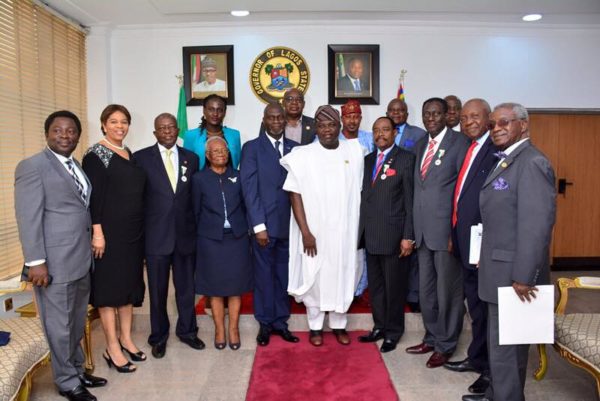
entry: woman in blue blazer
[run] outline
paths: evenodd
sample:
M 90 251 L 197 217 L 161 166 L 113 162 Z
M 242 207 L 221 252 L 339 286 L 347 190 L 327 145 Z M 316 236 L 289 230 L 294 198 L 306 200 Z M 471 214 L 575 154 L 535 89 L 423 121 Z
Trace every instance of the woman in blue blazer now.
M 229 313 L 228 335 L 230 348 L 236 350 L 240 348 L 239 321 L 242 294 L 253 289 L 253 277 L 250 259 L 250 241 L 239 172 L 228 164 L 229 152 L 223 137 L 210 137 L 206 143 L 207 168 L 196 173 L 192 179 L 193 200 L 197 226 L 197 256 L 195 282 L 196 293 L 211 297 L 212 316 L 215 326 L 215 336 L 214 345 L 219 350 L 225 348 L 226 338 L 224 319 L 224 302 L 227 297 Z
M 211 94 L 204 99 L 203 114 L 200 127 L 186 131 L 184 135 L 183 147 L 196 153 L 199 158 L 199 169 L 202 170 L 206 164 L 205 149 L 205 145 L 208 138 L 213 137 L 220 137 L 224 138 L 229 149 L 231 163 L 234 168 L 238 170 L 241 156 L 241 144 L 240 131 L 222 126 L 226 112 L 227 106 L 226 99 L 216 94 Z

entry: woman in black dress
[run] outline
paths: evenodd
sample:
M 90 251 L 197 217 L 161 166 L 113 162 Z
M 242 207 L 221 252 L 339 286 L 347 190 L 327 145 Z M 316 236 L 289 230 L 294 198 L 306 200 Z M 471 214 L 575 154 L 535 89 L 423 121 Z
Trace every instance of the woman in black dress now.
M 92 276 L 91 304 L 98 308 L 107 344 L 106 351 L 103 355 L 109 366 L 114 365 L 119 372 L 126 373 L 135 371 L 136 367 L 124 356 L 124 350 L 134 362 L 146 360 L 145 354 L 138 349 L 131 337 L 133 306 L 141 306 L 144 295 L 143 266 L 143 199 L 145 180 L 145 172 L 133 163 L 130 150 L 122 144 L 128 132 L 131 120 L 130 114 L 124 106 L 112 104 L 106 107 L 100 117 L 104 138 L 89 149 L 83 159 L 83 168 L 92 183 L 92 192 L 90 206 L 93 226 L 92 247 L 95 259 L 95 264 Z M 117 315 L 121 332 L 117 335 Z
M 210 137 L 206 143 L 206 156 L 209 167 L 196 173 L 193 177 L 192 185 L 194 208 L 197 225 L 196 293 L 211 297 L 212 315 L 215 326 L 215 337 L 214 344 L 217 349 L 224 349 L 226 342 L 224 319 L 224 299 L 228 297 L 229 322 L 228 333 L 230 349 L 237 350 L 240 346 L 240 340 L 238 324 L 241 305 L 241 294 L 253 289 L 248 229 L 242 194 L 239 172 L 228 165 L 229 153 L 225 140 L 220 137 Z

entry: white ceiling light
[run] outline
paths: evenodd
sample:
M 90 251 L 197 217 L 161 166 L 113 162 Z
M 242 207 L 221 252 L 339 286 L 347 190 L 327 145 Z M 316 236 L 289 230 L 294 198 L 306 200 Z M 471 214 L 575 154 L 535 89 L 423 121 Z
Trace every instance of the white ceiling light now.
M 240 17 L 244 17 L 249 15 L 251 13 L 247 10 L 235 10 L 231 11 L 231 13 L 232 16 Z
M 542 19 L 542 15 L 540 14 L 529 14 L 522 17 L 523 22 L 524 21 L 529 22 L 537 21 Z

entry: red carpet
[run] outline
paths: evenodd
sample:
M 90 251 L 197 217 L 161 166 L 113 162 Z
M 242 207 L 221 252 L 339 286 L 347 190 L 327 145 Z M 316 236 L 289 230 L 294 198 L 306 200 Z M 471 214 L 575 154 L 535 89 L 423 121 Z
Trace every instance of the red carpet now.
M 366 290 L 361 297 L 357 297 L 351 305 L 348 313 L 371 313 L 371 309 L 368 300 L 368 290 Z M 253 296 L 252 292 L 250 292 L 242 295 L 242 301 L 241 314 L 253 314 Z M 292 297 L 290 297 L 291 307 L 291 314 L 305 314 L 306 310 L 303 304 L 300 303 L 296 303 Z M 204 307 L 205 298 L 204 297 L 198 300 L 196 307 L 196 314 L 199 315 L 205 314 Z
M 296 344 L 287 343 L 277 336 L 272 336 L 270 344 L 265 347 L 257 347 L 253 368 L 246 397 L 246 401 L 378 401 L 399 401 L 398 397 L 376 344 L 364 344 L 357 341 L 358 332 L 349 332 L 353 342 L 348 346 L 339 345 L 331 332 L 325 332 L 323 346 L 315 347 L 308 343 L 308 332 L 296 332 L 302 341 Z

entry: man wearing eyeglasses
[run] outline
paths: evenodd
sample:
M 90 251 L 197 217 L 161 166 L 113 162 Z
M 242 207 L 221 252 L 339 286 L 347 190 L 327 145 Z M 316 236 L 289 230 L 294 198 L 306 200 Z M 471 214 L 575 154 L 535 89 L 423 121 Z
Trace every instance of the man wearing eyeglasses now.
M 315 133 L 316 131 L 314 119 L 303 114 L 305 103 L 304 97 L 302 92 L 295 88 L 293 88 L 285 92 L 283 99 L 283 104 L 286 120 L 285 137 L 302 145 L 305 145 L 313 142 L 315 138 Z
M 407 348 L 406 352 L 413 354 L 424 354 L 434 351 L 425 366 L 435 368 L 445 364 L 455 350 L 462 327 L 464 313 L 462 279 L 462 266 L 450 250 L 452 198 L 460 166 L 468 147 L 467 137 L 446 127 L 448 107 L 446 101 L 440 98 L 432 98 L 425 101 L 422 110 L 423 123 L 428 135 L 418 142 L 415 149 L 417 157 L 415 166 L 413 215 L 415 236 L 419 265 L 419 297 L 423 321 L 426 331 L 421 344 Z
M 191 196 L 191 177 L 198 170 L 199 162 L 196 154 L 176 145 L 179 131 L 175 116 L 164 112 L 156 117 L 154 123 L 154 134 L 157 140 L 157 144 L 135 152 L 134 157 L 137 164 L 145 170 L 147 176 L 145 194 L 145 254 L 147 269 L 150 306 L 151 333 L 147 341 L 152 347 L 152 355 L 156 358 L 162 358 L 165 354 L 170 325 L 167 313 L 167 301 L 170 272 L 172 268 L 178 314 L 176 334 L 182 342 L 195 349 L 204 349 L 204 343 L 197 336 L 197 327 L 194 300 L 195 236 L 195 221 Z
M 527 111 L 522 105 L 515 103 L 504 103 L 495 107 L 490 117 L 490 135 L 494 144 L 500 151 L 498 161 L 484 183 L 480 195 L 480 206 L 483 228 L 479 273 L 479 296 L 488 306 L 488 342 L 491 373 L 491 383 L 484 395 L 463 395 L 463 400 L 525 401 L 524 392 L 529 345 L 499 345 L 498 300 L 498 288 L 511 286 L 521 301 L 535 302 L 536 285 L 550 283 L 549 264 L 549 248 L 556 210 L 555 176 L 550 161 L 529 141 L 529 119 Z
M 463 277 L 463 287 L 471 320 L 472 334 L 472 339 L 467 352 L 467 358 L 453 362 L 448 362 L 443 366 L 451 371 L 462 372 L 472 371 L 480 373 L 480 377 L 468 388 L 470 392 L 483 395 L 489 384 L 489 368 L 487 346 L 487 305 L 481 301 L 478 295 L 478 270 L 476 265 L 469 263 L 471 227 L 481 223 L 481 218 L 479 206 L 479 197 L 481 188 L 487 176 L 498 160 L 495 156 L 496 149 L 492 142 L 488 132 L 490 108 L 489 104 L 483 99 L 472 99 L 467 101 L 461 111 L 460 119 L 462 132 L 470 141 L 470 145 L 462 162 L 457 181 L 454 190 L 452 220 L 452 240 L 454 254 L 461 260 Z

